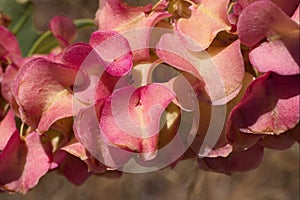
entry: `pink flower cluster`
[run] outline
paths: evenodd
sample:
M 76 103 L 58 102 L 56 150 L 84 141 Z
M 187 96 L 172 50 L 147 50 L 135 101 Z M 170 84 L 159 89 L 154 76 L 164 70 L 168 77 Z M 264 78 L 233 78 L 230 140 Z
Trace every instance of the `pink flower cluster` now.
M 197 158 L 201 169 L 229 174 L 238 171 L 246 171 L 258 167 L 263 158 L 264 148 L 283 150 L 300 141 L 299 120 L 299 2 L 294 0 L 287 3 L 283 0 L 161 0 L 155 6 L 150 5 L 139 7 L 129 6 L 121 0 L 101 0 L 95 19 L 99 29 L 92 33 L 89 39 L 89 43 L 75 42 L 76 30 L 72 20 L 62 16 L 56 17 L 50 22 L 50 30 L 57 39 L 59 46 L 46 55 L 34 55 L 23 58 L 16 38 L 7 28 L 0 26 L 0 79 L 1 83 L 0 132 L 0 191 L 25 193 L 36 185 L 41 177 L 51 170 L 56 170 L 66 176 L 70 182 L 80 186 L 91 174 L 123 171 L 140 172 L 148 168 L 174 167 L 181 159 Z M 130 171 L 129 168 L 138 164 L 141 168 Z M 215 141 L 208 143 L 207 137 L 216 137 Z M 163 150 L 172 144 L 168 151 Z M 130 165 L 134 159 L 135 165 Z

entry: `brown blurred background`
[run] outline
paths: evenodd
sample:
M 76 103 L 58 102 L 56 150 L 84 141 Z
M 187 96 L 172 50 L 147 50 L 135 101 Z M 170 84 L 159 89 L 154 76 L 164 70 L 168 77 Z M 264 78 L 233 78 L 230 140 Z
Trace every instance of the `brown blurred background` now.
M 180 162 L 174 169 L 165 169 L 160 171 L 143 174 L 125 174 L 120 178 L 109 178 L 101 176 L 92 176 L 82 185 L 77 187 L 68 182 L 65 178 L 52 171 L 41 179 L 38 185 L 24 196 L 17 194 L 0 194 L 0 200 L 81 200 L 85 199 L 90 200 L 155 200 L 299 200 L 299 145 L 294 145 L 291 149 L 284 151 L 273 151 L 267 150 L 263 162 L 260 167 L 252 171 L 241 173 L 235 173 L 231 176 L 209 172 L 200 171 L 195 160 L 188 160 Z
M 45 200 L 80 200 L 84 199 L 95 200 L 101 199 L 118 200 L 124 199 L 158 200 L 230 200 L 299 200 L 299 145 L 294 145 L 291 149 L 284 151 L 276 151 L 266 150 L 265 156 L 263 162 L 260 167 L 252 171 L 241 173 L 236 173 L 231 176 L 208 172 L 200 171 L 195 160 L 182 161 L 173 169 L 165 169 L 160 171 L 144 174 L 125 174 L 120 178 L 109 178 L 102 176 L 92 176 L 81 186 L 77 187 L 68 182 L 65 178 L 59 175 L 55 172 L 51 172 L 41 179 L 38 185 L 24 196 L 19 194 L 0 194 L 0 200 Z M 49 22 L 52 17 L 56 15 L 64 15 L 73 18 L 93 18 L 98 6 L 98 0 L 32 0 L 35 6 L 35 23 L 38 29 L 42 31 L 46 30 Z M 151 0 L 126 0 L 131 4 L 136 3 L 140 5 L 147 4 Z M 90 30 L 86 30 L 85 34 L 89 34 Z

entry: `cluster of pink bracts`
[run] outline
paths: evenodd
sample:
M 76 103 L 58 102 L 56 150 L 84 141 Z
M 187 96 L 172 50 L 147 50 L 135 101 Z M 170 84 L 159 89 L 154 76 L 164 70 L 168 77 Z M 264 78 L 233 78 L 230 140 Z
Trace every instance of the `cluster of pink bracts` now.
M 181 110 L 189 111 L 189 106 L 179 101 L 179 91 L 184 91 L 183 85 L 175 82 L 184 76 L 197 94 L 197 101 L 201 115 L 196 136 L 190 148 L 169 166 L 174 166 L 179 160 L 193 157 L 197 157 L 201 169 L 229 174 L 236 171 L 245 171 L 258 167 L 263 157 L 264 148 L 284 150 L 300 141 L 299 126 L 299 0 L 293 0 L 287 3 L 283 0 L 239 0 L 232 2 L 228 0 L 162 0 L 154 6 L 135 7 L 126 5 L 122 0 L 101 0 L 96 19 L 99 29 L 91 35 L 89 43 L 73 43 L 76 35 L 76 28 L 70 19 L 63 17 L 55 17 L 50 23 L 50 30 L 57 39 L 60 46 L 47 55 L 33 55 L 23 59 L 15 36 L 6 27 L 0 26 L 1 99 L 0 122 L 0 190 L 25 193 L 36 185 L 41 177 L 51 170 L 57 169 L 76 185 L 82 184 L 92 173 L 104 173 L 109 170 L 122 170 L 122 165 L 129 160 L 131 156 L 115 156 L 117 148 L 140 154 L 145 163 L 155 160 L 161 149 L 173 139 L 180 124 Z M 118 126 L 124 118 L 115 117 L 113 105 L 115 99 L 121 100 L 129 87 L 115 87 L 122 77 L 128 76 L 135 68 L 143 67 L 145 63 L 152 63 L 154 67 L 161 63 L 165 63 L 177 70 L 179 75 L 163 83 L 149 83 L 138 87 L 132 94 L 126 107 L 118 106 L 117 111 L 128 110 L 129 118 L 138 125 L 129 134 Z M 98 56 L 99 67 L 106 69 L 96 83 L 92 103 L 79 110 L 74 109 L 74 84 L 84 61 L 96 49 Z M 226 105 L 226 121 L 218 140 L 207 155 L 198 157 L 197 151 L 203 142 L 207 130 L 213 105 Z M 142 46 L 148 46 L 152 30 L 155 26 L 177 32 L 162 34 L 153 49 L 132 49 L 137 41 Z M 205 59 L 201 56 L 203 52 L 207 53 L 218 72 L 222 86 L 212 77 L 207 77 Z M 89 119 L 90 109 L 96 112 L 100 134 L 95 136 L 91 133 L 95 127 Z M 159 117 L 166 108 L 166 124 L 162 130 L 158 131 Z M 184 59 L 189 59 L 189 54 L 183 59 L 177 56 L 186 52 L 197 56 L 190 58 L 200 66 L 195 66 Z M 129 40 L 121 34 L 127 31 L 135 31 L 134 41 Z M 152 105 L 161 105 L 154 118 L 149 115 Z M 143 138 L 146 125 L 155 133 Z M 193 45 L 180 36 L 188 37 L 194 41 Z M 147 77 L 150 72 L 146 70 L 142 75 Z M 101 153 L 101 161 L 94 156 Z M 121 57 L 115 52 L 126 52 Z M 204 80 L 209 81 L 210 90 Z M 115 38 L 103 45 L 110 38 Z M 106 48 L 97 49 L 99 45 Z M 105 140 L 98 139 L 105 136 Z

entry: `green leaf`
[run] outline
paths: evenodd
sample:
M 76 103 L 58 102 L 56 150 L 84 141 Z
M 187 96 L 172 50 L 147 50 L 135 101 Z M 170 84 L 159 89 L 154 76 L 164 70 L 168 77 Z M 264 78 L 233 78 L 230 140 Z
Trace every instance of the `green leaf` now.
M 7 14 L 11 17 L 12 21 L 12 23 L 9 27 L 10 30 L 12 30 L 14 26 L 18 23 L 18 21 L 26 10 L 30 5 L 30 3 L 29 2 L 24 4 L 17 3 L 15 0 L 1 0 L 0 3 L 0 10 Z
M 30 56 L 34 54 L 44 54 L 49 53 L 51 49 L 59 45 L 57 40 L 56 39 L 52 34 L 50 31 L 47 31 L 41 35 L 34 43 L 28 53 L 27 56 Z
M 9 27 L 10 30 L 15 34 L 20 46 L 22 53 L 23 56 L 27 55 L 27 53 L 33 44 L 34 42 L 39 36 L 33 24 L 33 11 L 32 4 L 29 2 L 22 4 L 19 3 L 14 0 L 1 0 L 0 3 L 0 10 L 7 14 L 11 17 L 12 21 L 12 23 Z

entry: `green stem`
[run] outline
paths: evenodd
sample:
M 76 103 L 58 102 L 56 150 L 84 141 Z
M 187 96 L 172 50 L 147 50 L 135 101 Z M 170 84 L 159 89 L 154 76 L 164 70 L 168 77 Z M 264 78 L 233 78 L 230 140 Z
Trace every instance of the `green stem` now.
M 18 21 L 13 28 L 12 31 L 15 35 L 18 33 L 25 23 L 30 15 L 31 10 L 31 6 L 28 6 L 26 10 Z
M 47 31 L 44 33 L 36 40 L 31 48 L 27 54 L 27 56 L 31 56 L 36 50 L 41 43 L 43 41 L 47 38 L 51 36 L 52 35 L 50 31 Z
M 82 29 L 82 28 L 95 26 L 94 20 L 90 19 L 77 19 L 73 21 L 75 22 L 74 23 L 77 29 Z

